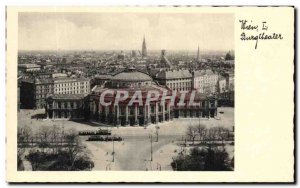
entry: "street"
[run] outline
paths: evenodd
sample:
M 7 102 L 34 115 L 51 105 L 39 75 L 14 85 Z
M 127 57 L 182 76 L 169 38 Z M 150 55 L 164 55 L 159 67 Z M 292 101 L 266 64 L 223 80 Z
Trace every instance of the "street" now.
M 91 170 L 119 170 L 130 171 L 137 170 L 141 171 L 150 170 L 172 170 L 170 163 L 173 157 L 177 155 L 181 148 L 174 141 L 181 141 L 184 136 L 185 138 L 187 126 L 200 124 L 198 118 L 191 119 L 175 119 L 171 122 L 162 123 L 157 125 L 151 125 L 146 128 L 142 127 L 101 127 L 103 129 L 109 129 L 112 131 L 112 135 L 122 137 L 124 141 L 116 142 L 113 142 L 86 141 L 88 137 L 86 136 L 81 136 L 81 139 L 90 152 L 92 161 L 94 162 L 94 168 Z M 63 128 L 67 131 L 72 129 L 77 131 L 86 130 L 98 130 L 100 127 L 95 125 L 83 122 L 76 122 L 64 120 L 59 121 L 45 120 L 38 120 L 29 118 L 34 114 L 41 113 L 41 111 L 23 110 L 18 114 L 19 128 L 26 125 L 31 127 L 34 132 L 44 126 L 53 126 L 53 124 Z M 223 126 L 231 129 L 234 123 L 233 118 L 234 108 L 221 108 L 223 114 L 219 113 L 219 117 L 223 120 L 213 119 L 200 119 L 200 123 L 208 127 L 215 126 Z M 157 126 L 159 127 L 158 134 L 158 142 L 156 142 L 156 130 Z M 151 146 L 150 135 L 152 135 L 152 162 L 151 159 Z M 228 149 L 231 155 L 233 155 L 233 147 Z M 115 152 L 114 161 L 113 160 L 113 147 Z

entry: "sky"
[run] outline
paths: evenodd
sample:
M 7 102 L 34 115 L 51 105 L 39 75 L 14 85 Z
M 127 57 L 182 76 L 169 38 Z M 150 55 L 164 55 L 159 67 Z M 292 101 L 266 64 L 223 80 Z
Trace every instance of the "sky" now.
M 141 50 L 143 36 L 145 36 L 148 50 L 159 50 L 163 49 L 172 50 L 196 50 L 199 44 L 200 50 L 218 50 L 223 51 L 234 50 L 234 14 L 228 14 L 178 13 L 19 13 L 18 26 L 18 40 L 19 50 Z

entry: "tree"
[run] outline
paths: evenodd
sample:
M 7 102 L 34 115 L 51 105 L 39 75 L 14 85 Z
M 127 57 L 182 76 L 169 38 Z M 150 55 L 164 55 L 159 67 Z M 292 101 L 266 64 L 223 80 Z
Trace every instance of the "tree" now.
M 21 134 L 24 139 L 24 142 L 26 142 L 26 146 L 28 144 L 30 139 L 31 139 L 32 135 L 32 131 L 31 127 L 30 127 L 26 125 L 22 128 L 24 129 L 21 129 Z
M 200 142 L 203 141 L 207 131 L 206 127 L 203 125 L 199 124 L 197 128 L 197 134 L 198 132 Z
M 83 158 L 85 157 L 84 152 L 85 152 L 85 148 L 80 141 L 78 134 L 73 131 L 72 130 L 70 134 L 69 132 L 66 136 L 65 134 L 66 150 L 67 154 L 69 158 L 70 163 L 71 163 L 69 168 L 72 170 L 74 169 L 74 164 L 76 160 L 83 157 Z
M 193 145 L 194 145 L 194 142 L 197 135 L 197 129 L 198 131 L 197 127 L 193 126 L 189 126 L 187 130 L 187 133 L 186 133 L 190 140 L 191 140 Z
M 22 148 L 18 147 L 17 150 L 17 166 L 18 170 L 24 170 L 24 167 L 22 159 L 25 152 L 25 148 Z
M 218 137 L 218 128 L 214 127 L 213 127 L 209 129 L 208 129 L 206 137 L 206 139 L 210 144 L 214 144 Z
M 178 155 L 175 159 L 174 157 L 171 165 L 173 169 L 173 170 L 184 171 L 228 171 L 233 170 L 232 162 L 230 161 L 228 157 L 228 153 L 224 150 L 223 150 L 216 148 L 209 147 L 208 149 L 203 149 L 196 147 L 195 147 L 191 150 L 190 154 L 184 157 L 182 155 Z
M 49 140 L 51 132 L 51 130 L 50 126 L 43 126 L 39 131 L 40 139 L 40 143 L 38 145 L 41 149 L 43 153 L 47 147 L 48 149 L 50 145 L 49 143 L 51 141 Z M 37 139 L 36 140 L 37 142 Z
M 51 129 L 51 139 L 53 146 L 53 152 L 57 152 L 58 148 L 59 137 L 60 133 L 60 129 L 57 125 L 53 125 L 53 127 Z
M 40 134 L 41 142 L 46 142 L 50 141 L 49 139 L 51 132 L 51 128 L 48 126 L 45 126 L 41 127 L 41 128 L 39 132 Z

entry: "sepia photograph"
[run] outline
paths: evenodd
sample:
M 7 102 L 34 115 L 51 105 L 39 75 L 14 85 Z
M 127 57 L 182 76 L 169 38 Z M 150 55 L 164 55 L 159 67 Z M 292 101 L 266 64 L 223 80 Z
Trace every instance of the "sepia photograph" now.
M 92 183 L 187 184 L 191 183 L 208 184 L 242 184 L 261 183 L 296 184 L 296 157 L 295 74 L 295 7 L 289 6 L 266 7 L 202 6 L 122 6 L 118 7 L 92 6 L 63 6 L 6 6 L 6 49 L 5 80 L 6 84 L 5 101 L 6 110 L 5 117 L 6 181 L 10 183 Z
M 17 104 L 17 171 L 234 171 L 235 161 L 235 43 L 234 39 L 235 21 L 233 13 L 181 12 L 121 12 L 18 12 Z

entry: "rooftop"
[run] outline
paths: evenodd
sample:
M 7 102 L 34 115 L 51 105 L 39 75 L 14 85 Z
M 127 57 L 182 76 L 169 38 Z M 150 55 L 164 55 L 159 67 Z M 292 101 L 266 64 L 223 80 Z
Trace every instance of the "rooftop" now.
M 147 74 L 137 70 L 133 68 L 128 68 L 128 69 L 118 73 L 114 75 L 111 79 L 111 80 L 116 81 L 127 81 L 131 82 L 148 81 L 152 81 L 152 77 Z
M 208 69 L 209 70 L 205 70 L 195 71 L 194 74 L 195 77 L 199 76 L 210 75 L 215 75 L 215 74 L 212 70 Z
M 54 95 L 50 95 L 47 99 L 55 99 L 70 100 L 78 100 L 82 99 L 87 95 L 83 94 L 52 94 Z
M 190 70 L 174 70 L 170 71 L 162 71 L 158 73 L 157 78 L 162 79 L 174 79 L 187 78 L 191 78 L 192 76 L 192 74 L 188 71 Z

